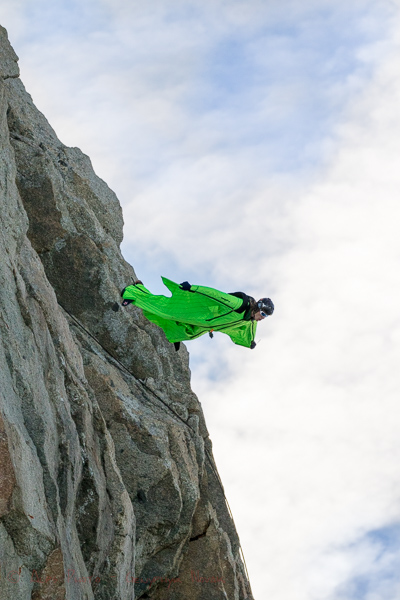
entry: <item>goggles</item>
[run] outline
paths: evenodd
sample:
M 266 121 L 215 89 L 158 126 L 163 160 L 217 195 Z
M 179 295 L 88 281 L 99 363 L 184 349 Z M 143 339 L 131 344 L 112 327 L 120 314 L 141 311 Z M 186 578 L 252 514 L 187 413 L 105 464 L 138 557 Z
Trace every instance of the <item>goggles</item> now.
M 269 316 L 268 314 L 261 310 L 260 309 L 260 313 L 263 318 L 265 318 Z

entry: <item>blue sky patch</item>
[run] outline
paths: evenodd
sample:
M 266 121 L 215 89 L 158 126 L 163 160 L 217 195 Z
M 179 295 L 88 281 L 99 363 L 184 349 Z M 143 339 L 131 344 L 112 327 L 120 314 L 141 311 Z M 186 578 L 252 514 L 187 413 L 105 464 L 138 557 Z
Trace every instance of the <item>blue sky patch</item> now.
M 362 551 L 367 547 L 373 550 L 371 563 L 363 565 L 363 572 L 355 576 L 339 588 L 334 596 L 334 600 L 365 600 L 382 598 L 382 600 L 391 600 L 398 597 L 396 593 L 400 592 L 399 564 L 400 560 L 400 524 L 394 524 L 383 528 L 370 531 L 352 547 L 352 554 Z
M 270 168 L 277 171 L 287 171 L 305 167 L 309 161 L 313 165 L 321 153 L 321 142 L 330 136 L 347 103 L 372 74 L 374 64 L 362 62 L 359 51 L 366 45 L 379 39 L 385 33 L 386 17 L 385 12 L 375 15 L 374 27 L 370 26 L 371 17 L 366 11 L 336 8 L 296 14 L 296 21 L 283 11 L 278 22 L 267 24 L 267 14 L 255 30 L 241 29 L 212 40 L 206 52 L 195 82 L 189 86 L 185 109 L 195 117 L 207 117 L 207 123 L 219 131 L 215 143 L 217 147 L 232 146 L 262 147 Z

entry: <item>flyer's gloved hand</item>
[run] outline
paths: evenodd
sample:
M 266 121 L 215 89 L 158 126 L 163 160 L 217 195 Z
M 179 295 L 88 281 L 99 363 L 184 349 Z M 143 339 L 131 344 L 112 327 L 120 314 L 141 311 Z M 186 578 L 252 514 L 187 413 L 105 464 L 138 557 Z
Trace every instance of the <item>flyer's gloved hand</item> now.
M 256 345 L 255 341 L 252 341 L 250 347 L 250 349 L 254 349 L 256 346 Z
M 188 282 L 186 281 L 182 283 L 181 282 L 180 287 L 181 289 L 186 291 L 190 291 L 191 289 L 191 284 Z

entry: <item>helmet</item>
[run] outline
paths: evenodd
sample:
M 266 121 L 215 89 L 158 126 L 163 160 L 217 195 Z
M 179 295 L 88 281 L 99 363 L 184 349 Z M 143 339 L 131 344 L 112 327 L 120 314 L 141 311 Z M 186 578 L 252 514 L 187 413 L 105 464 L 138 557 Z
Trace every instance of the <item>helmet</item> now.
M 274 311 L 274 305 L 270 298 L 261 298 L 257 303 L 257 309 L 264 312 L 268 315 L 272 315 Z

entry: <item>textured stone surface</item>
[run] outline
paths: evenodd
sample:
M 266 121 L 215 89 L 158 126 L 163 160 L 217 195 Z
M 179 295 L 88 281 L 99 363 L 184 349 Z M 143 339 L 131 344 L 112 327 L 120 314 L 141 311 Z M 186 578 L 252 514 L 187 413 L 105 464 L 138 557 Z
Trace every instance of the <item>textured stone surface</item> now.
M 18 77 L 20 73 L 17 61 L 18 61 L 18 58 L 8 41 L 7 31 L 0 24 L 0 77 L 3 79 Z
M 94 174 L 89 158 L 76 148 L 65 148 L 18 79 L 17 57 L 8 42 L 5 30 L 0 28 L 0 189 L 1 195 L 0 278 L 0 599 L 67 600 L 129 600 L 135 598 L 190 600 L 239 600 L 251 597 L 239 553 L 239 544 L 212 458 L 211 446 L 201 407 L 190 387 L 189 357 L 184 345 L 177 353 L 159 328 L 145 320 L 139 309 L 111 310 L 122 289 L 136 275 L 120 254 L 123 220 L 119 202 L 107 185 Z M 72 319 L 72 314 L 101 342 L 101 346 Z
M 0 474 L 0 518 L 9 512 L 11 502 L 12 494 L 14 490 L 16 481 L 12 462 L 8 445 L 8 439 L 3 420 L 0 413 L 0 463 L 1 467 Z

